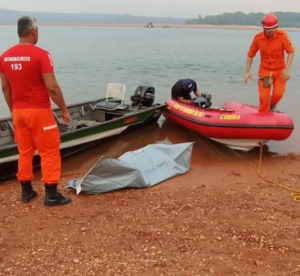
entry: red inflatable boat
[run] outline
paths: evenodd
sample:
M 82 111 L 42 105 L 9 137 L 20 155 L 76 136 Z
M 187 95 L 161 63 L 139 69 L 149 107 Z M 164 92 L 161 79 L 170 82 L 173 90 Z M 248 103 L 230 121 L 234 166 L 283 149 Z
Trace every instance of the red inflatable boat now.
M 233 149 L 245 151 L 248 151 L 255 147 L 265 143 L 270 140 L 285 140 L 292 134 L 294 127 L 292 119 L 285 113 L 274 111 L 267 113 L 262 113 L 254 106 L 232 102 L 225 103 L 221 108 L 203 107 L 194 103 L 190 104 L 186 104 L 175 100 L 168 100 L 166 103 L 166 108 L 164 112 L 165 117 L 183 126 L 211 139 L 224 144 Z

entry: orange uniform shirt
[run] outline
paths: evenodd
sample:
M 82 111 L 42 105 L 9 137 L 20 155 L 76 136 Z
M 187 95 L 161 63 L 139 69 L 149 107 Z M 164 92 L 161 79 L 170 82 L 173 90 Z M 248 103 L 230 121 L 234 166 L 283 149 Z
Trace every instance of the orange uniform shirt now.
M 282 71 L 285 67 L 286 61 L 285 63 L 285 59 L 284 50 L 287 54 L 294 52 L 294 48 L 287 34 L 284 30 L 276 29 L 274 33 L 273 37 L 269 38 L 266 37 L 263 31 L 257 34 L 254 38 L 250 48 L 248 52 L 248 56 L 254 58 L 259 49 L 261 59 L 260 61 L 259 76 L 266 76 L 270 74 L 270 72 Z

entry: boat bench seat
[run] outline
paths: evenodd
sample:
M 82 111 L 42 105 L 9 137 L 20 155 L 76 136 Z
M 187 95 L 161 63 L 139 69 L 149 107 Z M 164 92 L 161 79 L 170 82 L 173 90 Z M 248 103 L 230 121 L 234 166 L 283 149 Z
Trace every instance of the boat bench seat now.
M 95 109 L 100 110 L 113 110 L 118 109 L 122 107 L 122 105 L 121 101 L 116 101 L 118 102 L 112 101 L 102 101 L 98 102 L 95 106 Z

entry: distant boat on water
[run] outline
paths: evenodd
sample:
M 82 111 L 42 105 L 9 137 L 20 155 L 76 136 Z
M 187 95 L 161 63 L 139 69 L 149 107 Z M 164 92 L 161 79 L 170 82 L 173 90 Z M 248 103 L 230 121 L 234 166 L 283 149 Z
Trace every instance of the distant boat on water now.
M 150 22 L 144 27 L 149 28 L 154 28 L 153 24 L 151 23 L 153 22 Z

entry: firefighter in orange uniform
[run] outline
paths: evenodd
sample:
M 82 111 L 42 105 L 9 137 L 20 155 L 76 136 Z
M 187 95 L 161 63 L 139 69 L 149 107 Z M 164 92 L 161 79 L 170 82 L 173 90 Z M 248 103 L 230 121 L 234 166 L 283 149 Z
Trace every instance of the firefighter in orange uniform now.
M 66 107 L 62 92 L 57 82 L 54 74 L 53 63 L 50 55 L 47 51 L 35 46 L 38 40 L 38 27 L 34 18 L 25 15 L 18 20 L 18 28 L 19 44 L 12 47 L 3 53 L 0 58 L 0 73 L 3 93 L 13 119 L 15 140 L 18 145 L 19 156 L 17 177 L 22 186 L 22 202 L 27 203 L 37 196 L 37 192 L 33 190 L 31 182 L 33 179 L 33 157 L 36 149 L 41 158 L 42 180 L 45 184 L 45 190 L 46 194 L 44 204 L 46 206 L 54 206 L 68 204 L 71 200 L 58 192 L 57 188 L 61 172 L 60 141 L 60 137 L 59 130 L 51 108 L 50 96 L 53 101 L 61 110 L 64 123 L 70 122 L 70 115 Z
M 258 74 L 259 76 L 258 84 L 259 90 L 259 112 L 268 112 L 274 109 L 283 96 L 286 88 L 286 81 L 288 81 L 290 77 L 290 67 L 292 63 L 294 55 L 294 48 L 286 32 L 282 30 L 278 29 L 278 18 L 273 14 L 267 14 L 262 21 L 263 31 L 257 34 L 254 38 L 248 53 L 245 79 L 245 83 L 247 83 L 249 79 L 252 79 L 251 72 L 251 67 L 253 59 L 258 51 L 260 51 L 261 60 Z M 287 60 L 285 63 L 285 57 L 284 52 L 287 52 Z M 271 93 L 271 87 L 273 87 L 272 96 Z

